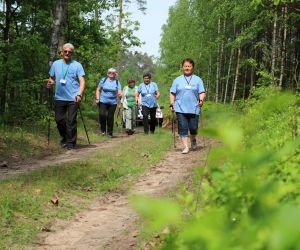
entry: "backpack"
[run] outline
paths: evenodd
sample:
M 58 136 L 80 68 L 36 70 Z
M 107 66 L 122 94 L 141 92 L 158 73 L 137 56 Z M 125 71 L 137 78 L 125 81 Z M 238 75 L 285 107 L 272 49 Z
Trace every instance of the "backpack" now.
M 116 90 L 118 90 L 118 86 L 119 82 L 117 78 L 116 80 Z M 106 81 L 108 77 L 105 77 L 103 83 L 103 85 Z M 97 86 L 98 88 L 98 85 Z

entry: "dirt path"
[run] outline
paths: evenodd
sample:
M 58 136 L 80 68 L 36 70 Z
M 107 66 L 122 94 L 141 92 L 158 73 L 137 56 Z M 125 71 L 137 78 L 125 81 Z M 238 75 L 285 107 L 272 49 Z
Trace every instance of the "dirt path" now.
M 59 165 L 66 162 L 77 161 L 81 159 L 86 158 L 91 154 L 99 150 L 106 148 L 112 147 L 117 144 L 121 141 L 127 140 L 131 138 L 126 135 L 117 135 L 116 137 L 106 141 L 89 145 L 80 145 L 82 144 L 77 145 L 77 149 L 73 150 L 66 151 L 58 155 L 51 155 L 48 157 L 44 157 L 41 159 L 28 159 L 22 162 L 23 163 L 14 164 L 8 167 L 0 168 L 0 180 L 19 175 L 28 173 L 34 170 L 42 169 L 51 166 Z
M 154 196 L 162 196 L 177 186 L 178 182 L 189 174 L 189 170 L 206 158 L 204 146 L 202 143 L 197 151 L 190 152 L 188 155 L 182 155 L 178 149 L 170 150 L 162 162 L 154 166 L 144 175 L 139 178 L 127 194 L 121 194 L 115 193 L 105 197 L 95 199 L 88 208 L 77 214 L 73 220 L 69 222 L 63 221 L 58 221 L 54 223 L 49 232 L 42 233 L 37 244 L 26 249 L 44 250 L 53 249 L 57 250 L 68 249 L 84 250 L 93 249 L 120 249 L 124 250 L 137 248 L 137 238 L 139 230 L 137 224 L 138 216 L 129 205 L 128 198 L 133 194 L 144 194 Z

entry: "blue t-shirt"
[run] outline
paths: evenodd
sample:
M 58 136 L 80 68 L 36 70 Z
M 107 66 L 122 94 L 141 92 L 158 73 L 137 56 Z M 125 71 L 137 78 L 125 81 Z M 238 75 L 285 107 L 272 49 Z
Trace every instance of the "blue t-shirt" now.
M 198 115 L 200 111 L 199 104 L 199 94 L 205 92 L 203 82 L 201 78 L 195 75 L 194 75 L 187 77 L 183 75 L 181 75 L 174 80 L 172 85 L 170 89 L 170 93 L 174 93 L 176 95 L 175 97 L 175 101 L 174 106 L 175 112 L 182 113 L 194 114 Z
M 67 101 L 75 101 L 75 98 L 78 94 L 80 85 L 79 84 L 79 77 L 85 75 L 84 69 L 80 63 L 74 60 L 72 60 L 67 64 L 64 63 L 63 59 L 62 59 L 55 61 L 52 65 L 50 69 L 49 74 L 51 77 L 55 77 L 56 87 L 55 98 L 56 100 Z
M 154 82 L 150 82 L 149 84 L 141 83 L 138 88 L 137 92 L 142 95 L 141 96 L 142 106 L 145 106 L 150 108 L 157 107 L 157 100 L 155 94 L 155 93 L 159 91 L 158 88 L 157 84 Z
M 113 80 L 108 79 L 110 78 L 102 78 L 99 83 L 98 86 L 101 90 L 100 98 L 100 102 L 103 103 L 112 105 L 117 104 L 117 92 L 122 89 L 120 82 L 115 79 Z

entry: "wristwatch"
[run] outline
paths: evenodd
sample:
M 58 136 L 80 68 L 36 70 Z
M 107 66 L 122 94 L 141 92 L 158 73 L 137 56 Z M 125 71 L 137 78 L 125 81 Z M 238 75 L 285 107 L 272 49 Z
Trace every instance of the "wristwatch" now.
M 79 96 L 81 99 L 82 97 L 82 95 L 76 95 Z

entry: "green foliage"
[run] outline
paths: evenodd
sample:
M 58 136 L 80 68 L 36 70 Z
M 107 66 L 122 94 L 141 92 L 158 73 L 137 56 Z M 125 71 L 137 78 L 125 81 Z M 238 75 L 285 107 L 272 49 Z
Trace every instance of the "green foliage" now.
M 274 249 L 283 250 L 300 248 L 299 238 L 300 234 L 299 228 L 294 226 L 299 222 L 300 214 L 300 188 L 299 153 L 300 141 L 298 136 L 295 140 L 293 134 L 297 133 L 297 129 L 291 123 L 291 118 L 299 115 L 297 103 L 298 97 L 292 94 L 266 90 L 260 90 L 259 99 L 244 104 L 242 110 L 233 111 L 225 106 L 223 110 L 223 115 L 213 113 L 214 108 L 210 112 L 212 123 L 201 132 L 210 138 L 216 138 L 222 142 L 222 146 L 214 146 L 210 152 L 207 165 L 199 167 L 191 188 L 178 195 L 178 203 L 183 204 L 181 215 L 177 219 L 177 224 L 167 222 L 163 217 L 152 218 L 149 211 L 158 211 L 156 204 L 152 207 L 151 202 L 146 203 L 150 206 L 140 212 L 145 215 L 147 221 L 151 218 L 151 223 L 158 223 L 162 228 L 172 225 L 170 232 L 163 237 L 165 243 L 158 249 Z M 223 108 L 218 104 L 219 112 Z M 176 212 L 178 205 L 173 205 Z
M 47 92 L 43 87 L 45 85 L 49 69 L 48 60 L 50 40 L 56 1 L 45 0 L 41 1 L 2 1 L 3 7 L 0 12 L 0 29 L 1 33 L 0 50 L 0 86 L 1 90 L 0 101 L 0 122 L 6 124 L 22 124 L 43 119 L 47 114 L 47 108 L 42 104 L 45 104 Z M 87 106 L 93 104 L 96 86 L 100 78 L 106 76 L 107 68 L 116 67 L 120 68 L 121 80 L 125 82 L 126 75 L 131 75 L 140 79 L 141 70 L 153 71 L 153 65 L 152 58 L 146 55 L 133 55 L 127 52 L 130 47 L 141 45 L 140 40 L 133 34 L 139 27 L 139 23 L 131 18 L 131 13 L 122 13 L 122 28 L 120 32 L 118 25 L 118 18 L 120 14 L 120 1 L 111 0 L 107 1 L 92 0 L 88 1 L 70 0 L 68 4 L 67 24 L 61 30 L 61 42 L 72 42 L 75 47 L 74 59 L 82 63 L 86 73 L 86 96 Z M 145 11 L 145 0 L 133 1 L 140 11 Z M 3 35 L 9 25 L 8 38 Z M 125 0 L 124 5 L 133 4 L 130 0 Z M 118 55 L 124 55 L 121 63 Z M 135 62 L 134 56 L 139 57 Z M 13 4 L 9 9 L 9 2 Z M 5 21 L 11 21 L 7 25 Z M 55 59 L 59 58 L 58 53 Z M 9 19 L 5 19 L 8 14 Z
M 92 153 L 88 158 L 76 162 L 72 162 L 57 166 L 53 166 L 42 170 L 38 170 L 27 175 L 7 180 L 0 180 L 0 234 L 5 237 L 0 237 L 0 249 L 21 249 L 26 244 L 32 243 L 42 228 L 47 228 L 49 223 L 58 218 L 69 218 L 83 207 L 87 205 L 92 198 L 104 192 L 115 190 L 126 190 L 130 184 L 127 177 L 140 174 L 148 168 L 162 159 L 172 143 L 170 133 L 161 129 L 158 133 L 150 137 L 141 136 L 137 135 L 129 141 Z M 59 205 L 54 207 L 49 200 L 55 197 L 59 197 Z M 164 215 L 169 216 L 167 222 L 179 216 L 173 212 L 170 217 L 165 211 Z M 127 152 L 137 152 L 132 155 Z M 150 155 L 145 159 L 144 154 Z M 156 144 L 151 143 L 154 139 Z
M 234 95 L 234 99 L 241 99 L 251 95 L 255 86 L 278 86 L 281 78 L 280 88 L 295 89 L 296 82 L 299 82 L 299 66 L 294 64 L 290 58 L 294 56 L 298 59 L 299 48 L 295 47 L 299 31 L 298 27 L 299 21 L 299 11 L 294 1 L 266 0 L 217 0 L 213 1 L 197 0 L 178 0 L 175 5 L 170 8 L 167 22 L 163 27 L 162 38 L 160 44 L 161 54 L 157 71 L 164 71 L 164 80 L 169 82 L 172 74 L 180 69 L 180 62 L 187 57 L 193 58 L 196 66 L 195 73 L 203 79 L 208 92 L 208 99 L 217 98 L 224 101 L 225 97 L 224 89 L 227 87 L 226 97 Z M 283 42 L 283 31 L 286 27 L 292 33 L 287 33 L 287 39 Z M 235 79 L 238 79 L 236 92 L 233 91 Z M 240 48 L 240 56 L 237 55 Z M 271 42 L 275 39 L 275 43 Z

